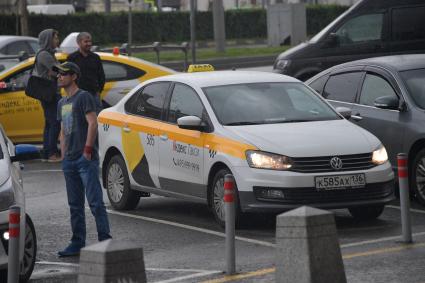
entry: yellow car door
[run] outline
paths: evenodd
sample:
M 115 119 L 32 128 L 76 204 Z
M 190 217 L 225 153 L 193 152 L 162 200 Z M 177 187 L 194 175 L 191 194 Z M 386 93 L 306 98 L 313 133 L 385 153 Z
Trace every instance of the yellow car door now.
M 39 101 L 25 95 L 24 90 L 30 74 L 30 68 L 23 68 L 9 75 L 2 81 L 0 91 L 0 121 L 9 137 L 12 140 L 19 143 L 31 141 L 42 141 L 44 122 L 43 110 Z

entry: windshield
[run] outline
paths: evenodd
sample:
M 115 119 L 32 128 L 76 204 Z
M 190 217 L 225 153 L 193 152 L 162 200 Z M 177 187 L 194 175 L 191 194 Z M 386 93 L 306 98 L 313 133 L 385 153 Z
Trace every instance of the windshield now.
M 237 125 L 272 124 L 277 123 L 304 122 L 341 119 L 336 112 L 307 87 L 301 83 L 248 83 L 244 84 L 231 85 L 208 87 L 203 89 L 217 117 L 221 124 L 230 126 Z
M 411 70 L 400 72 L 401 76 L 404 81 L 406 86 L 407 86 L 409 93 L 412 98 L 417 106 L 423 109 L 425 109 L 425 69 L 417 69 L 415 70 Z

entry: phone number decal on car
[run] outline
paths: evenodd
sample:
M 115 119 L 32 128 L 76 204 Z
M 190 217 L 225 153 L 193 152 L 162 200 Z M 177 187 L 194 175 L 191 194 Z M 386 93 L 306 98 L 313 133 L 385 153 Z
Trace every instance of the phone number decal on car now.
M 350 174 L 348 175 L 325 176 L 315 177 L 315 185 L 316 189 L 321 190 L 335 190 L 340 189 L 355 188 L 364 187 L 366 184 L 366 179 L 364 174 Z

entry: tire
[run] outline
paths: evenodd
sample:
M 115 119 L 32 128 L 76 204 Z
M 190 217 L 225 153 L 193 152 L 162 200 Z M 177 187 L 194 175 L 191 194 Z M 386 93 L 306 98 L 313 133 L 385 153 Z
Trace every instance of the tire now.
M 27 282 L 30 278 L 34 268 L 36 259 L 37 247 L 37 240 L 34 225 L 30 217 L 26 214 L 26 219 L 24 247 L 24 255 L 23 259 L 21 263 L 21 271 L 19 277 L 19 282 L 24 283 L 22 282 Z
M 423 205 L 425 205 L 425 148 L 417 153 L 411 164 L 410 176 L 409 180 L 410 186 L 417 200 Z
M 114 155 L 110 160 L 107 166 L 106 175 L 106 189 L 108 198 L 110 202 L 114 209 L 121 210 L 130 210 L 136 208 L 138 204 L 140 198 L 140 194 L 130 188 L 130 182 L 125 162 L 120 155 Z
M 231 173 L 229 169 L 225 168 L 218 171 L 215 175 L 209 191 L 209 198 L 212 212 L 216 221 L 221 227 L 225 227 L 225 219 L 224 202 L 223 198 L 224 194 L 224 176 Z M 235 197 L 234 201 L 235 201 L 235 221 L 236 225 L 239 222 L 241 215 L 238 196 L 238 191 L 235 183 Z
M 382 213 L 385 207 L 385 205 L 375 205 L 373 206 L 365 206 L 353 207 L 348 209 L 351 215 L 356 219 L 364 221 L 365 220 L 372 220 L 378 218 Z

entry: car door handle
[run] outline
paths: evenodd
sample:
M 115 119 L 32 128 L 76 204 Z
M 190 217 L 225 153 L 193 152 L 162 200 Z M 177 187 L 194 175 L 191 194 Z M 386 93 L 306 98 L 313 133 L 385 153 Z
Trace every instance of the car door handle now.
M 168 136 L 164 134 L 162 135 L 160 135 L 160 139 L 164 141 L 167 141 L 168 140 Z
M 361 121 L 363 119 L 358 112 L 356 115 L 351 115 L 351 117 L 349 118 L 351 118 L 355 121 Z
M 128 126 L 128 124 L 124 124 L 123 127 L 123 131 L 129 133 L 127 132 L 131 132 L 131 130 Z
M 123 94 L 124 95 L 128 93 L 131 89 L 124 89 L 120 91 L 119 90 L 119 94 Z

